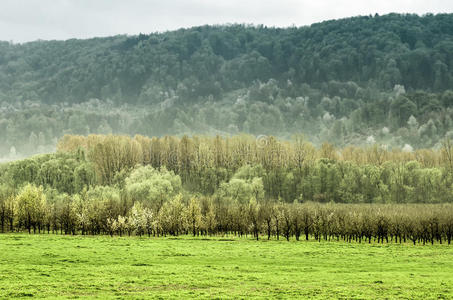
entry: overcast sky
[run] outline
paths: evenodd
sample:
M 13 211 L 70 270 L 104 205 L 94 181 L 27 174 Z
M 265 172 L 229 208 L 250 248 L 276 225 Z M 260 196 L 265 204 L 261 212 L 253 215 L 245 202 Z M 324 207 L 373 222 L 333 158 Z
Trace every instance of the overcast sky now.
M 293 25 L 299 26 L 327 20 L 360 15 L 381 14 L 392 12 L 425 14 L 429 13 L 453 12 L 453 0 L 309 0 L 0 0 L 0 40 L 22 42 L 40 39 L 57 39 L 84 38 L 122 34 L 149 33 L 207 24 L 243 23 L 285 27 Z

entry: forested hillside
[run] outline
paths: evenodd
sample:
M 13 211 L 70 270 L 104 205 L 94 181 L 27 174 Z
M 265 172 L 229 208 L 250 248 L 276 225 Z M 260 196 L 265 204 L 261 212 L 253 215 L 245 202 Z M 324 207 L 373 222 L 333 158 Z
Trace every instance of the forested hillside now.
M 399 147 L 439 147 L 444 136 L 453 136 L 453 71 L 453 14 L 423 16 L 390 14 L 383 16 L 367 16 L 324 22 L 305 27 L 284 29 L 242 25 L 204 26 L 170 32 L 78 40 L 56 41 L 39 41 L 22 44 L 0 43 L 0 140 L 0 155 L 30 154 L 56 144 L 56 139 L 65 134 L 111 133 L 155 135 L 200 133 L 207 134 L 232 134 L 243 132 L 254 134 L 271 134 L 286 138 L 295 133 L 303 133 L 317 145 L 327 140 L 337 145 L 376 143 Z

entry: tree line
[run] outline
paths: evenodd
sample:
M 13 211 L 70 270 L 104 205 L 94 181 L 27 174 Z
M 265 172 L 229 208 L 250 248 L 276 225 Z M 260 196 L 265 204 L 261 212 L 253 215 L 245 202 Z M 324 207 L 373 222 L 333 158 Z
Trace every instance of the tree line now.
M 228 137 L 185 136 L 181 138 L 173 136 L 158 137 L 100 135 L 78 136 L 67 135 L 58 143 L 58 151 L 0 165 L 0 218 L 2 231 L 57 232 L 68 234 L 150 235 L 156 236 L 188 234 L 197 235 L 233 235 L 287 239 L 345 240 L 386 242 L 391 241 L 421 243 L 450 242 L 453 226 L 452 202 L 453 196 L 453 143 L 446 139 L 439 150 L 428 149 L 412 151 L 397 149 L 388 150 L 380 146 L 336 148 L 328 142 L 317 148 L 300 136 L 295 136 L 290 140 L 280 140 L 273 137 L 244 135 Z
M 375 144 L 367 147 L 353 147 L 337 148 L 326 142 L 320 147 L 316 147 L 299 135 L 294 136 L 291 140 L 280 140 L 270 136 L 255 136 L 244 135 L 228 137 L 185 136 L 181 138 L 170 136 L 159 138 L 91 135 L 86 137 L 67 135 L 60 140 L 58 147 L 60 153 L 83 152 L 96 175 L 94 180 L 99 184 L 120 184 L 136 164 L 154 167 L 158 170 L 165 168 L 179 176 L 186 190 L 207 195 L 221 194 L 246 203 L 255 190 L 258 196 L 267 199 L 281 199 L 287 203 L 295 200 L 304 201 L 352 203 L 443 203 L 452 201 L 453 165 L 452 142 L 446 139 L 439 150 L 427 149 L 412 151 L 408 149 L 387 149 L 383 146 Z
M 312 202 L 302 203 L 261 202 L 252 197 L 248 203 L 232 202 L 225 199 L 209 197 L 192 197 L 185 199 L 180 193 L 157 205 L 146 200 L 138 201 L 129 206 L 109 191 L 103 192 L 114 197 L 103 197 L 99 191 L 70 197 L 66 195 L 61 197 L 60 201 L 54 202 L 47 197 L 42 188 L 28 184 L 15 196 L 10 196 L 0 201 L 1 232 L 12 232 L 26 230 L 30 233 L 42 233 L 94 235 L 105 234 L 123 236 L 151 236 L 155 237 L 184 235 L 201 236 L 230 236 L 272 239 L 330 241 L 393 243 L 404 243 L 423 244 L 446 243 L 450 245 L 453 235 L 453 208 L 451 204 L 433 205 L 426 204 L 408 205 L 400 205 L 394 204 L 382 205 L 321 204 Z
M 402 86 L 396 86 L 394 90 L 382 91 L 374 89 L 364 89 L 353 83 L 330 82 L 324 85 L 325 91 L 307 86 L 279 86 L 274 79 L 267 82 L 254 84 L 248 89 L 226 95 L 222 101 L 205 100 L 190 104 L 181 103 L 170 97 L 160 104 L 142 105 L 115 104 L 111 101 L 92 100 L 78 104 L 44 104 L 40 102 L 29 101 L 12 103 L 0 102 L 0 137 L 3 141 L 0 145 L 0 157 L 15 159 L 39 153 L 53 152 L 58 140 L 65 134 L 85 135 L 92 134 L 118 134 L 156 136 L 193 134 L 222 135 L 245 133 L 257 135 L 266 134 L 289 139 L 291 135 L 303 132 L 310 141 L 317 145 L 321 145 L 323 141 L 329 141 L 338 147 L 353 145 L 363 146 L 375 142 L 395 147 L 402 147 L 407 144 L 414 148 L 427 148 L 438 147 L 444 138 L 453 138 L 453 93 L 450 89 L 441 93 L 431 93 L 423 91 L 406 92 Z

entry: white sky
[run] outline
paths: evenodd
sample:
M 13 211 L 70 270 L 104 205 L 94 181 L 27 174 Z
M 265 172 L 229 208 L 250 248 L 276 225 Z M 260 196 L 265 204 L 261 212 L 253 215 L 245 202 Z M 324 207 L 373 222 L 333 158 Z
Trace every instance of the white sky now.
M 378 13 L 382 15 L 391 12 L 424 14 L 429 13 L 453 13 L 453 0 L 346 0 L 342 1 L 330 0 L 0 0 L 0 40 L 22 42 L 40 39 L 55 39 L 84 38 L 122 34 L 133 34 L 172 30 L 184 27 L 209 24 L 242 23 L 284 27 L 307 25 L 325 20 Z

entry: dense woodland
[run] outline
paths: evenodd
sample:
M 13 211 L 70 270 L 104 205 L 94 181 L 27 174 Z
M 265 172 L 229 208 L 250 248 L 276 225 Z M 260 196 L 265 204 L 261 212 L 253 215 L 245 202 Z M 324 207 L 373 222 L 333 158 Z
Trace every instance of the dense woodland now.
M 159 138 L 96 135 L 80 136 L 66 135 L 58 142 L 58 153 L 41 155 L 0 165 L 0 218 L 2 231 L 57 232 L 68 234 L 169 235 L 189 234 L 198 235 L 220 235 L 230 234 L 272 238 L 362 241 L 430 243 L 446 241 L 450 243 L 453 232 L 453 146 L 451 140 L 444 140 L 439 150 L 386 150 L 379 146 L 337 148 L 327 142 L 318 148 L 300 136 L 294 136 L 290 141 L 264 136 L 207 137 L 203 136 L 185 137 L 166 136 Z
M 194 134 L 223 135 L 243 133 L 273 135 L 288 139 L 295 133 L 302 133 L 318 147 L 325 141 L 341 147 L 349 145 L 383 144 L 393 147 L 431 148 L 440 149 L 442 139 L 453 137 L 453 41 L 453 14 L 445 14 L 421 16 L 390 14 L 383 16 L 365 16 L 325 22 L 305 27 L 279 28 L 245 25 L 205 26 L 168 32 L 81 40 L 53 41 L 38 41 L 21 44 L 0 42 L 0 155 L 11 159 L 37 152 L 49 152 L 64 134 L 116 134 L 156 136 Z
M 404 15 L 391 14 L 383 16 L 365 16 L 325 22 L 305 27 L 277 28 L 247 25 L 203 26 L 169 32 L 66 41 L 39 41 L 21 44 L 0 41 L 0 158 L 12 161 L 0 163 L 0 211 L 1 231 L 55 232 L 69 234 L 150 235 L 244 235 L 256 238 L 336 240 L 376 242 L 451 243 L 453 231 L 453 14 Z M 19 159 L 37 153 L 49 153 Z

